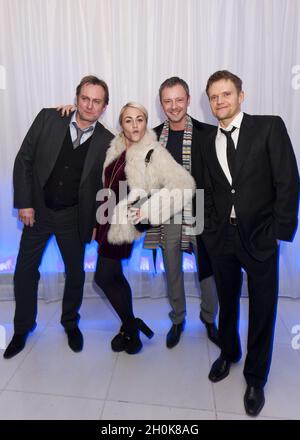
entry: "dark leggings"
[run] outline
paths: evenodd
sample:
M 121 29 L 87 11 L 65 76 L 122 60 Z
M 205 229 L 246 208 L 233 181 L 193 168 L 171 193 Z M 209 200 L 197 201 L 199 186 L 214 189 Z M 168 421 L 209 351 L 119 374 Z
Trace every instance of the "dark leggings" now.
M 126 332 L 131 333 L 136 330 L 136 321 L 133 313 L 132 298 L 132 294 L 130 286 L 123 272 L 121 260 L 117 260 L 100 256 L 98 258 L 95 274 L 95 282 L 103 291 L 118 315 Z

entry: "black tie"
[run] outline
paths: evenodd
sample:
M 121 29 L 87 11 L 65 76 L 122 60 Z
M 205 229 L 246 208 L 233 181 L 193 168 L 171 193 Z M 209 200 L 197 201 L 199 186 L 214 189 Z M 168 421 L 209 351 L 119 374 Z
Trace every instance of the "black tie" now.
M 81 139 L 84 133 L 87 133 L 93 130 L 93 126 L 90 126 L 88 129 L 84 130 L 80 129 L 75 121 L 73 124 L 77 131 L 77 137 L 74 141 L 73 144 L 73 148 L 76 149 L 80 144 Z
M 227 148 L 226 152 L 228 165 L 232 179 L 233 179 L 234 174 L 235 170 L 235 161 L 236 151 L 233 139 L 232 139 L 231 135 L 237 127 L 233 127 L 230 131 L 227 131 L 221 128 L 220 129 L 221 132 L 226 136 L 227 142 Z

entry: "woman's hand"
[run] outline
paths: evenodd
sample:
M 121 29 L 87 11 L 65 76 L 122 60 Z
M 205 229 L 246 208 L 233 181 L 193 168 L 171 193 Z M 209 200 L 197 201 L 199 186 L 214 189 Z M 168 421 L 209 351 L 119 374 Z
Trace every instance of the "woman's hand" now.
M 141 210 L 142 209 L 131 207 L 128 210 L 128 218 L 130 223 L 134 225 L 137 224 L 146 219 L 146 217 Z
M 65 116 L 69 116 L 71 112 L 75 111 L 77 108 L 78 107 L 74 104 L 70 105 L 60 105 L 56 107 L 56 110 L 60 113 L 62 117 Z

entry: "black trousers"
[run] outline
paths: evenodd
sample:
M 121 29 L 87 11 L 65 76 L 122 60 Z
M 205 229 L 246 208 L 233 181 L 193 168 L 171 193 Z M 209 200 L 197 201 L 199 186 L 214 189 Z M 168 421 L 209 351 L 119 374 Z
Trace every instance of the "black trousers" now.
M 80 317 L 78 311 L 82 302 L 84 282 L 85 278 L 84 265 L 84 257 L 85 245 L 81 242 L 78 231 L 78 206 L 56 211 L 48 210 L 44 212 L 42 216 L 36 211 L 36 221 L 33 227 L 24 226 L 19 249 L 14 277 L 14 284 L 16 305 L 14 321 L 15 333 L 21 333 L 29 331 L 35 324 L 37 313 L 37 300 L 38 284 L 40 277 L 39 268 L 46 245 L 51 236 L 54 234 L 64 262 L 65 268 L 65 285 L 63 297 L 62 308 L 61 322 L 66 330 L 73 328 L 77 325 Z
M 219 320 L 219 331 L 221 346 L 221 357 L 233 362 L 239 360 L 241 356 L 241 347 L 239 333 L 239 306 L 242 283 L 242 268 L 246 271 L 248 282 L 249 304 L 248 339 L 247 348 L 247 354 L 244 367 L 244 375 L 248 386 L 263 387 L 267 381 L 272 355 L 274 330 L 276 317 L 278 294 L 278 247 L 271 257 L 262 262 L 254 259 L 246 250 L 241 241 L 238 227 L 228 224 L 226 239 L 223 254 L 219 256 L 211 256 L 211 260 L 218 292 L 220 309 Z
M 95 282 L 104 292 L 120 319 L 124 329 L 127 333 L 131 334 L 136 331 L 137 325 L 133 311 L 132 298 L 132 294 L 130 286 L 124 275 L 121 260 L 118 260 L 101 256 L 99 256 L 97 262 L 95 274 Z

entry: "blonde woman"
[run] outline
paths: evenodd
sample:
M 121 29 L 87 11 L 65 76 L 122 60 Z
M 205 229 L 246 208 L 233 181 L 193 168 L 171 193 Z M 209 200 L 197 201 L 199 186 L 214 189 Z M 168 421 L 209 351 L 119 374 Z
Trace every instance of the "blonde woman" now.
M 96 239 L 99 244 L 99 255 L 95 275 L 95 282 L 104 292 L 121 320 L 122 324 L 120 331 L 111 341 L 112 350 L 117 352 L 124 351 L 131 355 L 137 353 L 142 349 L 142 344 L 139 334 L 141 330 L 150 339 L 153 335 L 153 331 L 140 319 L 135 317 L 132 304 L 132 294 L 130 286 L 123 273 L 122 266 L 122 259 L 130 257 L 134 240 L 140 238 L 142 234 L 137 226 L 142 222 L 147 221 L 154 226 L 168 221 L 170 217 L 182 211 L 184 205 L 191 202 L 195 186 L 194 181 L 190 174 L 174 160 L 167 150 L 158 143 L 155 133 L 147 128 L 148 116 L 147 110 L 141 105 L 130 101 L 121 109 L 119 120 L 121 131 L 112 141 L 107 151 L 103 169 L 103 182 L 104 194 L 97 213 L 98 226 Z M 140 204 L 138 208 L 131 205 L 140 197 Z M 125 198 L 121 191 L 122 186 L 126 185 Z

